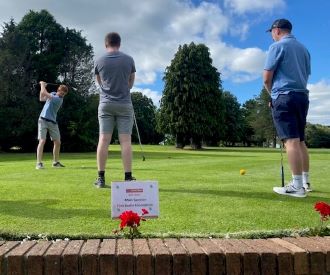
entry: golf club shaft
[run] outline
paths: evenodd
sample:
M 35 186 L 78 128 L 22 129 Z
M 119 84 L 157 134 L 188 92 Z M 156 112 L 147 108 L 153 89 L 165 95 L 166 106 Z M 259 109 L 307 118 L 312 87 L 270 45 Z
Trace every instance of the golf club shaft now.
M 138 138 L 141 151 L 142 155 L 143 162 L 145 160 L 144 151 L 143 153 L 142 145 L 141 141 L 138 127 L 135 114 L 134 109 L 133 107 L 133 114 L 134 122 L 136 127 Z
M 285 184 L 284 175 L 283 159 L 283 145 L 285 144 L 281 143 L 280 148 L 281 146 L 281 183 L 283 188 Z
M 67 84 L 61 83 L 52 83 L 46 82 L 46 87 L 47 85 L 52 86 L 59 86 L 63 84 L 64 85 L 65 85 L 71 89 L 75 91 L 78 89 L 76 88 L 75 88 Z M 35 87 L 38 85 L 40 86 L 40 83 L 37 83 L 32 86 Z

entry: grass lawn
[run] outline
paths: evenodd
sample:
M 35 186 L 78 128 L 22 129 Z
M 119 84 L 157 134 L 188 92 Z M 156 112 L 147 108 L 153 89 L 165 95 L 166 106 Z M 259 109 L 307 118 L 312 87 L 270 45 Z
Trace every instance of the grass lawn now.
M 311 179 L 313 190 L 305 199 L 282 196 L 273 193 L 272 186 L 281 186 L 280 167 L 280 149 L 236 148 L 209 148 L 197 151 L 187 149 L 179 150 L 166 146 L 144 146 L 146 161 L 142 161 L 139 145 L 135 145 L 134 151 L 133 174 L 140 180 L 157 180 L 159 184 L 160 208 L 160 218 L 141 223 L 140 231 L 145 236 L 221 236 L 228 233 L 247 232 L 263 232 L 287 230 L 297 230 L 319 226 L 320 216 L 313 208 L 316 201 L 330 202 L 329 166 L 330 150 L 315 149 L 310 151 L 311 165 Z M 35 170 L 35 154 L 10 154 L 0 153 L 0 237 L 19 237 L 31 235 L 45 234 L 52 237 L 66 237 L 70 238 L 87 237 L 113 237 L 112 229 L 118 229 L 119 221 L 110 219 L 110 205 L 111 189 L 95 189 L 93 183 L 97 174 L 95 153 L 63 153 L 60 160 L 67 166 L 62 169 L 51 168 L 51 153 L 46 153 L 44 158 L 45 170 Z M 113 145 L 110 150 L 106 174 L 107 183 L 123 179 L 123 173 L 119 146 Z M 284 156 L 285 177 L 288 181 L 291 176 Z M 247 169 L 246 175 L 241 176 L 239 172 L 241 168 Z

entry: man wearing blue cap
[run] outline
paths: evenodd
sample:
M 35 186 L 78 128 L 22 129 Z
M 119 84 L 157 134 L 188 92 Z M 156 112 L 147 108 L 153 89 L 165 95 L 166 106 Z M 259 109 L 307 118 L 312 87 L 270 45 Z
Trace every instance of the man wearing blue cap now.
M 271 103 L 273 120 L 279 137 L 285 144 L 289 164 L 292 174 L 292 180 L 286 187 L 273 187 L 274 192 L 283 195 L 287 195 L 297 197 L 306 197 L 306 191 L 311 191 L 309 180 L 309 156 L 305 141 L 305 132 L 306 120 L 309 104 L 307 85 L 308 78 L 311 72 L 310 59 L 310 55 L 307 49 L 300 43 L 296 39 L 291 33 L 292 25 L 287 19 L 279 19 L 274 21 L 270 29 L 266 31 L 271 33 L 274 42 L 269 48 L 264 68 L 263 78 L 265 87 L 271 96 Z

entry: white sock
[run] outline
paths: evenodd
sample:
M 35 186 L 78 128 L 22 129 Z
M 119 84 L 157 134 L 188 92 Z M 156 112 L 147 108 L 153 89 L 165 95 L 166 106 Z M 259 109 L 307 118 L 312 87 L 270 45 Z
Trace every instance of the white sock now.
M 303 179 L 302 175 L 292 175 L 293 183 L 294 187 L 297 189 L 299 189 L 303 187 L 303 181 L 302 177 Z
M 303 172 L 302 175 L 303 179 L 302 177 L 303 183 L 304 184 L 310 183 L 309 182 L 309 172 Z

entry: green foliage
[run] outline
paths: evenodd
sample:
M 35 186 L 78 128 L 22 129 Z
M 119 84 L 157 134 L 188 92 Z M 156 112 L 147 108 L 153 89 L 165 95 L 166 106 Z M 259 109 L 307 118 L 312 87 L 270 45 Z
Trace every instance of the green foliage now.
M 98 138 L 98 121 L 97 112 L 99 96 L 94 94 L 84 98 L 79 93 L 71 92 L 64 98 L 64 102 L 62 108 L 58 114 L 59 126 L 61 130 L 62 150 L 63 152 L 67 151 L 74 152 L 95 151 L 96 149 Z
M 180 46 L 171 63 L 166 69 L 164 77 L 165 85 L 160 107 L 159 124 L 159 128 L 165 134 L 171 134 L 177 137 L 177 147 L 183 147 L 190 138 L 192 141 L 192 145 L 196 148 L 200 148 L 202 139 L 207 139 L 214 136 L 220 136 L 221 130 L 220 126 L 222 121 L 221 82 L 220 75 L 212 64 L 208 48 L 204 44 L 192 44 Z
M 140 92 L 132 92 L 131 94 L 133 106 L 140 135 L 141 142 L 145 144 L 157 144 L 163 139 L 163 135 L 157 133 L 156 128 L 156 107 L 153 103 L 151 99 L 147 97 Z M 132 135 L 132 141 L 138 144 L 138 138 L 136 129 L 136 125 L 134 123 L 134 127 Z
M 272 118 L 271 111 L 269 104 L 270 97 L 267 91 L 263 88 L 259 96 L 254 99 L 247 101 L 243 106 L 243 112 L 246 122 L 245 128 L 248 132 L 249 136 L 251 136 L 252 132 L 251 130 L 253 129 L 252 141 L 248 141 L 254 143 L 259 146 L 267 145 L 267 148 L 271 143 L 275 148 L 276 142 L 276 130 L 275 130 Z
M 305 135 L 306 137 L 306 142 L 309 148 L 330 148 L 330 127 L 317 124 L 315 125 L 308 123 L 307 123 Z
M 33 93 L 29 88 L 27 68 L 29 64 L 28 55 L 28 50 L 24 47 L 28 42 L 12 20 L 9 23 L 5 24 L 3 33 L 0 39 L 0 64 L 1 68 L 0 75 L 0 126 L 1 130 L 0 137 L 0 147 L 6 151 L 11 147 L 18 144 L 22 145 L 28 143 L 33 139 L 32 130 L 35 126 L 37 118 L 38 101 L 32 100 Z
M 236 97 L 226 90 L 223 94 L 224 108 L 224 122 L 223 126 L 224 130 L 224 134 L 222 140 L 226 146 L 230 145 L 233 146 L 237 142 L 241 141 L 243 134 L 243 121 L 242 112 L 240 108 L 240 104 L 238 102 Z
M 250 99 L 243 104 L 241 108 L 242 118 L 243 119 L 242 123 L 243 131 L 242 129 L 243 134 L 241 138 L 241 142 L 246 146 L 251 146 L 254 142 L 253 135 L 254 137 L 254 129 L 251 124 L 251 120 L 255 111 L 254 111 L 256 107 L 256 103 L 255 99 Z
M 58 68 L 62 61 L 65 52 L 64 41 L 64 29 L 61 25 L 57 23 L 54 17 L 50 13 L 45 10 L 41 10 L 40 12 L 31 11 L 25 15 L 17 26 L 19 33 L 23 36 L 27 43 L 25 46 L 25 71 L 27 75 L 27 80 L 31 81 L 32 80 L 38 81 L 39 80 L 44 80 L 49 82 L 53 82 L 56 80 L 58 73 Z

